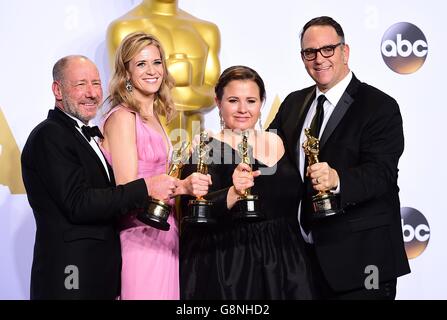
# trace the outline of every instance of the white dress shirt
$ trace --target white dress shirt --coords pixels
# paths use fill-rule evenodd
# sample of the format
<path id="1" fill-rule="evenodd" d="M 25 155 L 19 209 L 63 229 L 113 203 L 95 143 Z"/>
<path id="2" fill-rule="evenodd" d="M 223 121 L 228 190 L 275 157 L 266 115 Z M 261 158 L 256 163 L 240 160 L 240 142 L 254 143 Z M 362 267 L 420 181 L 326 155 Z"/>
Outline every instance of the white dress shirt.
<path id="1" fill-rule="evenodd" d="M 324 103 L 323 107 L 324 111 L 324 116 L 318 139 L 320 139 L 329 120 L 335 108 L 350 82 L 352 78 L 352 72 L 350 71 L 345 78 L 325 93 L 321 92 L 317 86 L 316 91 L 316 96 L 310 107 L 305 119 L 300 137 L 299 150 L 299 157 L 300 173 L 304 182 L 305 174 L 305 170 L 304 166 L 305 162 L 305 156 L 303 148 L 301 147 L 306 139 L 304 132 L 304 128 L 310 128 L 311 123 L 316 111 L 318 97 L 323 94 L 325 95 L 327 99 Z M 305 241 L 313 244 L 312 233 L 306 234 L 300 225 L 300 229 Z M 298 218 L 300 221 L 301 211 L 301 202 L 298 211 Z M 339 184 L 334 193 L 340 193 L 340 182 Z"/>
<path id="2" fill-rule="evenodd" d="M 72 119 L 75 120 L 78 125 L 76 128 L 90 145 L 98 156 L 105 169 L 110 182 L 110 173 L 109 173 L 105 158 L 100 149 L 94 137 L 89 141 L 88 140 L 84 135 L 82 132 L 81 128 L 85 125 L 83 122 L 69 114 L 65 112 L 64 113 Z"/>

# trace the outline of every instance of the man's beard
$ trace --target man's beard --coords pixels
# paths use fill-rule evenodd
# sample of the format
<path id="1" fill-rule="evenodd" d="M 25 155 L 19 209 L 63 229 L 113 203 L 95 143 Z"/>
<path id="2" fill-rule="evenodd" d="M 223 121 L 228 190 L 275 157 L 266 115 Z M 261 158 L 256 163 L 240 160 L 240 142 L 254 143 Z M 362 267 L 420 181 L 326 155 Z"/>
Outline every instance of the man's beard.
<path id="1" fill-rule="evenodd" d="M 74 104 L 68 99 L 63 97 L 62 102 L 64 110 L 64 111 L 83 122 L 83 123 L 88 124 L 88 123 L 92 118 L 84 116 L 83 116 L 77 108 L 75 104 Z M 93 100 L 92 102 L 96 103 L 98 102 L 94 99 L 92 99 Z"/>

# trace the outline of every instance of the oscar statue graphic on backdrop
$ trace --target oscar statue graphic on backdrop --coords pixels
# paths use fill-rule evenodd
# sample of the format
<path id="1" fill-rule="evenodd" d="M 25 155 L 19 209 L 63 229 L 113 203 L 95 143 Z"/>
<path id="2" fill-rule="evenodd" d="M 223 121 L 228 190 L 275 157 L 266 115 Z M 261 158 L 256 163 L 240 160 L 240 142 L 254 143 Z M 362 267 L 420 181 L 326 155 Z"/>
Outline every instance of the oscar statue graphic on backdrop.
<path id="1" fill-rule="evenodd" d="M 130 33 L 137 31 L 143 31 L 153 35 L 159 39 L 166 53 L 168 69 L 176 81 L 176 85 L 172 92 L 178 115 L 166 128 L 171 134 L 171 141 L 175 137 L 179 137 L 181 141 L 191 139 L 203 125 L 203 113 L 207 112 L 214 107 L 214 88 L 220 73 L 220 64 L 218 58 L 220 47 L 220 32 L 215 24 L 197 18 L 180 9 L 178 5 L 178 0 L 143 0 L 143 2 L 132 10 L 110 24 L 107 31 L 107 42 L 110 60 L 112 64 L 116 50 L 124 37 Z M 189 136 L 182 135 L 172 133 L 174 129 L 185 129 Z"/>
<path id="2" fill-rule="evenodd" d="M 152 198 L 146 211 L 142 211 L 137 214 L 137 218 L 144 223 L 153 227 L 161 230 L 166 231 L 170 229 L 170 225 L 167 221 L 172 208 L 171 205 L 161 200 Z M 189 142 L 183 142 L 181 146 L 177 149 L 172 152 L 171 161 L 167 174 L 172 177 L 178 178 L 180 175 L 182 167 L 189 157 L 188 149 L 190 144 Z"/>
<path id="3" fill-rule="evenodd" d="M 0 107 L 0 184 L 8 187 L 11 194 L 25 194 L 25 190 L 22 179 L 21 174 L 20 151 Z"/>
<path id="4" fill-rule="evenodd" d="M 312 196 L 312 205 L 315 218 L 322 218 L 336 214 L 340 213 L 342 212 L 339 195 L 333 193 L 329 191 L 319 191 L 316 195 Z M 311 135 L 311 130 L 306 127 L 305 132 L 306 139 L 302 146 L 304 152 L 308 159 L 309 166 L 319 162 L 318 158 L 320 150 L 319 139 Z"/>

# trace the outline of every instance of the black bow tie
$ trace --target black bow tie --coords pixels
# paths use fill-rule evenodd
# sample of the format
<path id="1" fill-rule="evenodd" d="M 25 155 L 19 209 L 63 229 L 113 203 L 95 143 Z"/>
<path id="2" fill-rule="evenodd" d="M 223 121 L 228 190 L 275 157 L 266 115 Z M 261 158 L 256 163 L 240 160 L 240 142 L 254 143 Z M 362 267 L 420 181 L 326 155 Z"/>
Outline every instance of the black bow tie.
<path id="1" fill-rule="evenodd" d="M 86 126 L 85 125 L 81 127 L 82 132 L 89 142 L 90 142 L 92 137 L 98 137 L 102 139 L 104 138 L 98 126 L 92 126 L 94 127 Z"/>

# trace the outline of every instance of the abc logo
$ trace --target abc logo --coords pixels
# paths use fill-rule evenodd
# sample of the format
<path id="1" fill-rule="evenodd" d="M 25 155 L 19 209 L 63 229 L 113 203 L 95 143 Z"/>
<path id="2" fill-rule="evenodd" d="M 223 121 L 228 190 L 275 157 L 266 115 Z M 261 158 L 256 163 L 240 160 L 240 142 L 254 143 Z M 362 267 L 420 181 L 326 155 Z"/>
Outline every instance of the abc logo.
<path id="1" fill-rule="evenodd" d="M 381 48 L 382 56 L 387 66 L 394 71 L 400 74 L 410 74 L 416 72 L 424 63 L 426 59 L 428 51 L 428 45 L 425 36 L 418 27 L 410 23 L 405 22 L 401 22 L 393 25 L 386 31 L 382 39 Z"/>
<path id="2" fill-rule="evenodd" d="M 430 230 L 429 225 L 424 215 L 414 208 L 404 207 L 401 210 L 401 219 L 404 242 L 405 242 L 405 248 L 408 259 L 412 259 L 417 257 L 424 251 L 428 244 L 430 236 Z"/>

